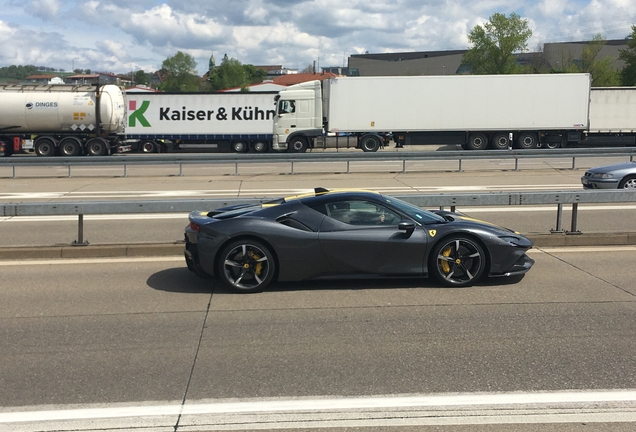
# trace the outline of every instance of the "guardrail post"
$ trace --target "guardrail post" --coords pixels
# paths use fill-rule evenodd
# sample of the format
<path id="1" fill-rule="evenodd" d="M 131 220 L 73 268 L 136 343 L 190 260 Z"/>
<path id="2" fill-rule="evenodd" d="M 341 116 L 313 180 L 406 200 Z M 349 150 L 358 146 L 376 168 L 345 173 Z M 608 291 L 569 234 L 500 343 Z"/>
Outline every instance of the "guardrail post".
<path id="1" fill-rule="evenodd" d="M 16 167 L 17 166 L 13 165 L 13 177 L 14 179 L 17 178 L 16 171 Z"/>
<path id="2" fill-rule="evenodd" d="M 183 176 L 183 165 L 181 162 L 179 165 L 180 170 L 179 168 L 179 176 Z"/>
<path id="3" fill-rule="evenodd" d="M 347 168 L 346 173 L 349 174 L 350 174 L 350 162 L 351 161 L 347 160 Z"/>
<path id="4" fill-rule="evenodd" d="M 403 164 L 402 173 L 406 173 L 406 159 L 403 159 Z"/>
<path id="5" fill-rule="evenodd" d="M 235 171 L 234 175 L 238 176 L 239 175 L 238 168 L 238 162 L 235 162 Z"/>
<path id="6" fill-rule="evenodd" d="M 563 204 L 558 202 L 557 207 L 557 212 L 556 229 L 552 230 L 549 230 L 553 233 L 559 233 L 563 232 L 562 227 L 562 222 Z"/>
<path id="7" fill-rule="evenodd" d="M 515 157 L 515 166 L 514 171 L 519 171 L 518 165 L 519 163 L 519 158 L 517 157 Z"/>
<path id="8" fill-rule="evenodd" d="M 127 176 L 127 164 L 124 164 L 124 178 L 127 178 L 128 174 Z"/>
<path id="9" fill-rule="evenodd" d="M 85 246 L 89 244 L 90 243 L 84 241 L 83 230 L 83 214 L 79 214 L 78 217 L 78 239 L 73 241 L 72 245 L 75 246 Z"/>
<path id="10" fill-rule="evenodd" d="M 72 178 L 72 169 L 70 163 L 68 166 L 68 178 Z"/>
<path id="11" fill-rule="evenodd" d="M 570 234 L 580 234 L 581 232 L 577 229 L 578 209 L 578 203 L 573 203 L 572 206 L 572 214 L 571 229 Z"/>
<path id="12" fill-rule="evenodd" d="M 294 161 L 291 161 L 291 170 L 290 174 L 294 174 Z"/>
<path id="13" fill-rule="evenodd" d="M 459 158 L 458 162 L 459 162 L 458 172 L 463 172 L 462 165 L 462 158 Z"/>
<path id="14" fill-rule="evenodd" d="M 576 169 L 576 158 L 577 157 L 573 156 L 572 161 L 572 165 L 571 169 L 573 170 Z"/>

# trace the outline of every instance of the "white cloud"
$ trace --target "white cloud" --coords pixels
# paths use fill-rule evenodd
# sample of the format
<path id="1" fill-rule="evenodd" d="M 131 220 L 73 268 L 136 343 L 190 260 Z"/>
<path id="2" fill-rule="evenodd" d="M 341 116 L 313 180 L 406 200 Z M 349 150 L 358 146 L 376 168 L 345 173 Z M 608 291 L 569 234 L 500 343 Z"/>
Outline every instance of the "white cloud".
<path id="1" fill-rule="evenodd" d="M 351 53 L 464 49 L 468 46 L 466 35 L 475 25 L 482 24 L 496 11 L 507 15 L 514 11 L 528 20 L 534 33 L 529 45 L 532 49 L 544 42 L 588 39 L 598 32 L 609 39 L 626 37 L 636 20 L 636 6 L 632 0 L 487 0 L 472 2 L 457 0 L 224 0 L 193 2 L 181 0 L 90 0 L 82 3 L 77 0 L 32 0 L 24 4 L 14 0 L 4 0 L 3 19 L 4 31 L 0 38 L 4 42 L 0 49 L 0 65 L 52 62 L 48 66 L 69 68 L 73 58 L 82 58 L 80 67 L 98 70 L 145 67 L 158 70 L 163 60 L 180 50 L 195 56 L 200 70 L 205 70 L 211 52 L 218 58 L 226 53 L 244 63 L 261 64 L 282 64 L 287 67 L 302 68 L 316 60 L 322 65 L 341 65 Z"/>

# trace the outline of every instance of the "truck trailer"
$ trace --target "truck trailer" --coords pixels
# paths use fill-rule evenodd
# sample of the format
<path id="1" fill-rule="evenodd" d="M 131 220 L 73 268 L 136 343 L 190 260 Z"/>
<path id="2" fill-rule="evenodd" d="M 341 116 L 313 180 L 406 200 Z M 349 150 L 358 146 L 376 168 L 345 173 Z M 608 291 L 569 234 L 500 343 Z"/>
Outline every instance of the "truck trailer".
<path id="1" fill-rule="evenodd" d="M 32 143 L 35 153 L 40 156 L 74 156 L 84 154 L 98 156 L 126 151 L 128 147 L 124 144 L 126 110 L 123 91 L 116 85 L 76 85 L 50 84 L 48 85 L 0 85 L 0 139 L 6 156 L 22 151 L 25 143 Z"/>
<path id="2" fill-rule="evenodd" d="M 590 128 L 590 112 L 591 82 L 589 74 L 467 75 L 443 76 L 367 77 L 348 77 L 303 83 L 281 90 L 277 96 L 277 112 L 273 127 L 273 149 L 294 152 L 303 152 L 316 145 L 316 139 L 336 133 L 344 133 L 358 137 L 358 147 L 365 151 L 376 151 L 383 146 L 386 136 L 391 136 L 397 146 L 420 144 L 455 144 L 471 150 L 516 148 L 529 149 L 540 147 L 557 148 L 584 142 L 592 132 Z M 605 125 L 602 129 L 613 130 Z"/>
<path id="3" fill-rule="evenodd" d="M 126 135 L 132 149 L 147 153 L 186 150 L 221 152 L 231 151 L 240 153 L 251 151 L 260 153 L 270 151 L 272 142 L 272 124 L 275 114 L 274 96 L 277 92 L 244 92 L 204 93 L 144 93 L 127 92 L 128 116 Z"/>

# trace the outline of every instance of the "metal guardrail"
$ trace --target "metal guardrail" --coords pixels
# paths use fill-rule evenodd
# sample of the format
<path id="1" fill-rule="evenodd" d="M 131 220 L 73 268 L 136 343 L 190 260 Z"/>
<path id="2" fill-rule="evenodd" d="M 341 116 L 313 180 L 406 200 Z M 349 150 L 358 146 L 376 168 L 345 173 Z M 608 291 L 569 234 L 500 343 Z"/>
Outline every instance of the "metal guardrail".
<path id="1" fill-rule="evenodd" d="M 514 170 L 519 171 L 519 161 L 525 159 L 550 158 L 572 158 L 571 169 L 576 169 L 576 159 L 584 157 L 629 157 L 632 161 L 636 155 L 636 147 L 623 148 L 580 148 L 517 150 L 449 151 L 380 151 L 376 153 L 365 153 L 361 151 L 349 152 L 318 152 L 298 154 L 282 153 L 250 154 L 179 154 L 145 155 L 125 154 L 106 157 L 52 157 L 14 156 L 7 158 L 0 158 L 0 167 L 13 167 L 13 178 L 17 178 L 17 167 L 36 166 L 64 166 L 68 168 L 68 177 L 72 177 L 72 167 L 101 166 L 123 166 L 123 177 L 128 176 L 128 166 L 142 165 L 179 165 L 179 176 L 183 176 L 183 166 L 194 164 L 235 164 L 235 175 L 239 175 L 239 165 L 244 164 L 275 163 L 288 163 L 290 168 L 287 173 L 294 174 L 295 163 L 346 162 L 346 173 L 350 173 L 350 163 L 362 161 L 397 161 L 402 163 L 402 173 L 407 172 L 407 162 L 419 161 L 458 160 L 458 172 L 463 171 L 463 161 L 470 160 L 500 159 L 514 161 Z"/>
<path id="2" fill-rule="evenodd" d="M 510 206 L 543 205 L 549 204 L 556 205 L 557 211 L 556 227 L 551 232 L 573 234 L 580 233 L 577 226 L 579 204 L 617 203 L 636 202 L 636 191 L 616 190 L 597 191 L 585 190 L 581 191 L 545 192 L 498 192 L 475 194 L 429 194 L 395 195 L 395 197 L 424 208 L 437 207 L 441 209 L 448 207 L 454 212 L 458 207 L 483 206 Z M 253 199 L 236 199 L 162 200 L 126 201 L 44 202 L 20 203 L 0 203 L 5 217 L 57 215 L 78 215 L 78 239 L 72 243 L 76 245 L 85 245 L 83 226 L 83 215 L 129 214 L 134 213 L 172 213 L 189 212 L 193 210 L 210 210 L 238 204 L 258 204 L 272 200 L 271 198 Z M 572 204 L 571 231 L 565 231 L 561 228 L 563 208 L 564 204 Z"/>

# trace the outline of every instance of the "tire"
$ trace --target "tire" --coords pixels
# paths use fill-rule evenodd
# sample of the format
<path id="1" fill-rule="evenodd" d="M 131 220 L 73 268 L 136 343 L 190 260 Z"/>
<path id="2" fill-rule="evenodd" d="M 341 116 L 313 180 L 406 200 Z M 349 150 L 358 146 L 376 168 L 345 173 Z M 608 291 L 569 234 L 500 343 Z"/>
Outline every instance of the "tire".
<path id="1" fill-rule="evenodd" d="M 518 136 L 517 141 L 517 148 L 522 149 L 534 149 L 538 148 L 538 143 L 537 134 L 530 132 L 523 132 Z"/>
<path id="2" fill-rule="evenodd" d="M 557 142 L 546 142 L 541 145 L 549 149 L 556 149 L 560 148 L 565 147 L 563 143 L 565 143 L 564 142 L 563 138 L 561 141 Z"/>
<path id="3" fill-rule="evenodd" d="M 35 145 L 35 152 L 38 156 L 42 156 L 46 157 L 55 156 L 56 152 L 56 147 L 54 138 L 44 137 L 45 138 L 40 138 L 36 140 Z"/>
<path id="4" fill-rule="evenodd" d="M 381 146 L 381 142 L 380 138 L 376 135 L 363 135 L 360 139 L 358 145 L 364 152 L 377 152 Z"/>
<path id="5" fill-rule="evenodd" d="M 108 143 L 101 138 L 93 138 L 88 141 L 86 145 L 88 155 L 93 156 L 105 156 L 108 151 Z"/>
<path id="6" fill-rule="evenodd" d="M 482 150 L 486 149 L 488 144 L 488 140 L 485 134 L 481 133 L 476 133 L 474 134 L 470 134 L 468 140 L 467 146 L 469 150 Z"/>
<path id="7" fill-rule="evenodd" d="M 77 138 L 73 137 L 68 137 L 61 140 L 58 147 L 58 151 L 60 155 L 68 157 L 73 156 L 77 156 L 81 154 L 81 142 Z"/>
<path id="8" fill-rule="evenodd" d="M 269 147 L 268 143 L 263 141 L 256 141 L 251 145 L 252 149 L 255 153 L 265 153 L 268 151 Z"/>
<path id="9" fill-rule="evenodd" d="M 500 150 L 506 150 L 511 147 L 511 142 L 509 133 L 500 132 L 494 135 L 492 140 L 490 144 L 493 149 Z"/>
<path id="10" fill-rule="evenodd" d="M 224 284 L 235 292 L 247 293 L 260 292 L 272 281 L 276 268 L 276 266 L 273 255 L 267 246 L 258 241 L 250 239 L 245 239 L 232 242 L 223 249 L 219 257 L 218 268 L 218 273 L 219 277 Z"/>
<path id="11" fill-rule="evenodd" d="M 304 153 L 307 151 L 308 147 L 308 139 L 302 136 L 298 136 L 293 138 L 292 138 L 289 143 L 289 152 L 294 153 Z"/>
<path id="12" fill-rule="evenodd" d="M 618 186 L 619 189 L 636 189 L 636 176 L 628 176 L 630 177 L 626 177 L 621 180 Z"/>
<path id="13" fill-rule="evenodd" d="M 236 142 L 232 142 L 232 148 L 233 152 L 238 153 L 242 153 L 247 152 L 248 148 L 248 144 L 246 142 L 242 141 L 234 141 Z"/>
<path id="14" fill-rule="evenodd" d="M 148 140 L 147 141 L 143 141 L 139 146 L 139 147 L 138 151 L 142 153 L 157 153 L 158 150 L 157 145 L 154 141 Z"/>
<path id="15" fill-rule="evenodd" d="M 480 279 L 486 269 L 487 261 L 486 255 L 481 245 L 474 239 L 468 236 L 457 235 L 449 237 L 443 240 L 435 246 L 431 253 L 430 259 L 429 272 L 439 281 L 446 286 L 455 287 L 461 287 L 470 286 Z"/>

